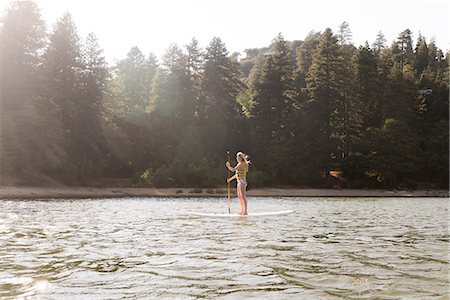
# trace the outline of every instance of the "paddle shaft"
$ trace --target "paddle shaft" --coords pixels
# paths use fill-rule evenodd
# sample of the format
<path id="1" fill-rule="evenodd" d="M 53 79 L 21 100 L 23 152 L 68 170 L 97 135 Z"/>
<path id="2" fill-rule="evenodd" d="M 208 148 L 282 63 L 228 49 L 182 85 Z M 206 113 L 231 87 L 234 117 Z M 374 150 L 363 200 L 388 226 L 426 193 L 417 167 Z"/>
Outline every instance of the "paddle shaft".
<path id="1" fill-rule="evenodd" d="M 230 206 L 230 181 L 228 180 L 228 208 L 229 214 L 231 213 Z M 227 158 L 229 164 L 230 162 L 230 151 L 227 151 Z M 230 178 L 230 171 L 228 167 L 227 166 L 228 172 L 228 179 Z"/>

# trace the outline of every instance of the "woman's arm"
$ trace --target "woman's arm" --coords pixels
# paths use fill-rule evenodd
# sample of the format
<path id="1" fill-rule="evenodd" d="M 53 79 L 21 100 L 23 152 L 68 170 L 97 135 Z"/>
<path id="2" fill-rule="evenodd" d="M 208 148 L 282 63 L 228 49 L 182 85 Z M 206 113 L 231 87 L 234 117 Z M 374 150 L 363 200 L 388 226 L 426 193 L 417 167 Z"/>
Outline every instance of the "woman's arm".
<path id="1" fill-rule="evenodd" d="M 226 165 L 229 170 L 233 172 L 234 172 L 239 169 L 242 168 L 242 163 L 240 162 L 235 166 L 237 167 L 231 167 L 229 162 L 227 162 Z"/>
<path id="2" fill-rule="evenodd" d="M 234 175 L 228 179 L 227 178 L 227 182 L 231 182 L 232 180 L 237 178 L 237 174 Z"/>

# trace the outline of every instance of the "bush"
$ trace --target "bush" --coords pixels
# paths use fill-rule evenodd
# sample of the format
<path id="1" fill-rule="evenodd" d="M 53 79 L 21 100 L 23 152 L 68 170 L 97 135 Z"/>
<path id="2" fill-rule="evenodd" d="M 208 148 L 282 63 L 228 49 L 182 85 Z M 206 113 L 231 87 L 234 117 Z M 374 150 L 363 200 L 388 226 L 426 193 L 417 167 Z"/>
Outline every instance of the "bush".
<path id="1" fill-rule="evenodd" d="M 156 187 L 169 187 L 170 185 L 170 183 L 168 175 L 169 174 L 168 169 L 164 164 L 162 167 L 158 168 L 155 172 L 153 180 L 153 185 Z"/>
<path id="2" fill-rule="evenodd" d="M 142 187 L 148 187 L 152 186 L 153 182 L 153 177 L 154 177 L 152 173 L 153 173 L 151 169 L 146 169 L 144 172 L 140 173 L 141 172 L 136 172 L 133 177 L 132 180 L 132 184 L 133 186 Z"/>

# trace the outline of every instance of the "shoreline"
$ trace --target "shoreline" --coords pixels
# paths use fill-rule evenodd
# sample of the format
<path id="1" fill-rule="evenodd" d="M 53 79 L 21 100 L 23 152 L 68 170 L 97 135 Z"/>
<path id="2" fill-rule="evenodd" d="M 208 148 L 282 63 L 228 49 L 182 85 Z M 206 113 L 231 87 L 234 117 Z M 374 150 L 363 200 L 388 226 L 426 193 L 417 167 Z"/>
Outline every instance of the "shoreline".
<path id="1" fill-rule="evenodd" d="M 0 200 L 13 199 L 63 199 L 112 198 L 135 197 L 227 197 L 227 188 L 214 189 L 204 188 L 126 188 L 104 187 L 100 188 L 96 187 L 6 187 L 0 187 Z M 258 188 L 247 191 L 247 197 L 445 197 L 449 197 L 449 190 L 380 190 L 358 189 L 306 189 L 284 188 Z M 237 197 L 233 187 L 231 197 Z"/>

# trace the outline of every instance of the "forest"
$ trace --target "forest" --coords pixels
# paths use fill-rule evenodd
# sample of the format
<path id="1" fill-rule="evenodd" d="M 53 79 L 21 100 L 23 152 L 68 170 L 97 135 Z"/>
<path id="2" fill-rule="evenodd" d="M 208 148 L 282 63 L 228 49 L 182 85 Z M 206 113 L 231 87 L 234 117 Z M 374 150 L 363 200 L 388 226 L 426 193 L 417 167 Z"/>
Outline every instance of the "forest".
<path id="1" fill-rule="evenodd" d="M 250 155 L 249 187 L 285 187 L 396 188 L 400 189 L 449 188 L 449 52 L 438 48 L 434 40 L 405 28 L 390 45 L 381 32 L 363 45 L 353 45 L 350 25 L 344 22 L 334 31 L 328 27 L 320 32 L 311 31 L 303 40 L 287 41 L 280 32 L 266 48 L 247 49 L 242 53 L 229 53 L 224 41 L 215 36 L 203 50 L 195 38 L 187 45 L 170 44 L 161 58 L 132 46 L 126 57 L 108 65 L 95 34 L 83 38 L 79 35 L 70 13 L 66 13 L 50 28 L 45 24 L 36 1 L 16 1 L 2 14 L 0 26 L 0 185 L 45 186 L 51 185 L 102 186 L 122 180 L 133 187 L 218 187 L 226 185 L 226 152 L 242 151 Z"/>

